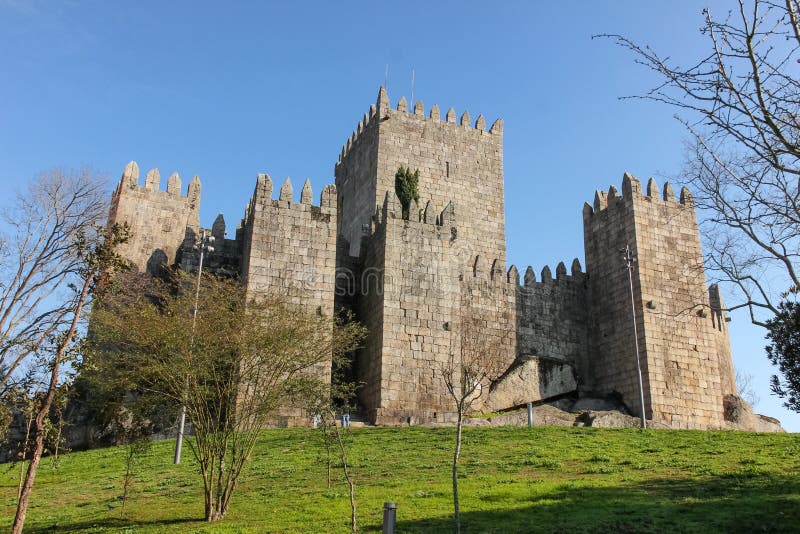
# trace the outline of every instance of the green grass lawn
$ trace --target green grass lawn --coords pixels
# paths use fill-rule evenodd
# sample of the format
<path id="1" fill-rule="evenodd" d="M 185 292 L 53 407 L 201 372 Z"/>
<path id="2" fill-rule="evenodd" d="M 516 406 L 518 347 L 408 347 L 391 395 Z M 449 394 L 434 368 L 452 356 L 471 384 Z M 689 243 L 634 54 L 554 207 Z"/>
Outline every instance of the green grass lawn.
<path id="1" fill-rule="evenodd" d="M 652 431 L 556 427 L 465 428 L 460 484 L 464 532 L 800 532 L 800 435 L 689 431 Z M 126 450 L 122 447 L 62 455 L 57 469 L 49 458 L 42 461 L 26 523 L 30 532 L 347 532 L 349 528 L 348 488 L 337 471 L 333 488 L 327 489 L 320 436 L 310 429 L 266 430 L 236 492 L 226 520 L 213 524 L 203 522 L 202 483 L 190 451 L 186 450 L 182 466 L 172 465 L 172 441 L 157 443 L 141 458 L 126 509 L 120 507 Z M 361 532 L 380 532 L 384 501 L 397 502 L 398 532 L 449 532 L 453 523 L 450 466 L 454 428 L 355 428 L 350 434 L 352 466 L 357 480 L 358 517 Z M 0 531 L 8 530 L 15 509 L 18 465 L 0 464 Z"/>

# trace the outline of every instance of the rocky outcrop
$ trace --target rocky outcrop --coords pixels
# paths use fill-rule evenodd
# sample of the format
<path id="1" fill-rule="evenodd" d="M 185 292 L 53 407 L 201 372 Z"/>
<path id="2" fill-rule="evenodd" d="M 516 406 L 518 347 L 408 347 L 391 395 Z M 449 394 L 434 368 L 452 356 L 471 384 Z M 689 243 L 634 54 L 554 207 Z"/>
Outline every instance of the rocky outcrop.
<path id="1" fill-rule="evenodd" d="M 523 405 L 529 402 L 536 402 L 560 396 L 575 391 L 577 387 L 574 370 L 572 366 L 564 362 L 532 356 L 514 366 L 492 385 L 487 399 L 483 407 L 484 411 L 499 411 Z"/>
<path id="2" fill-rule="evenodd" d="M 754 413 L 751 406 L 740 397 L 733 395 L 727 395 L 723 400 L 725 420 L 725 428 L 739 430 L 759 432 L 785 432 L 780 423 L 777 419 L 763 415 Z"/>

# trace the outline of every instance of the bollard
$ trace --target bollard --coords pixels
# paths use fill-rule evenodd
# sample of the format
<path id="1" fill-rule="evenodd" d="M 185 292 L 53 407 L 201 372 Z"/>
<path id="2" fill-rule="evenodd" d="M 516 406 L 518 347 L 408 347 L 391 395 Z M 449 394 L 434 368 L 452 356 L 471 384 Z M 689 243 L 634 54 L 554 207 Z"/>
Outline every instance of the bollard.
<path id="1" fill-rule="evenodd" d="M 532 427 L 533 423 L 533 407 L 531 402 L 527 402 L 527 417 L 528 427 Z"/>
<path id="2" fill-rule="evenodd" d="M 383 519 L 382 534 L 395 534 L 396 512 L 396 504 L 394 503 L 388 502 L 384 504 L 384 512 Z"/>

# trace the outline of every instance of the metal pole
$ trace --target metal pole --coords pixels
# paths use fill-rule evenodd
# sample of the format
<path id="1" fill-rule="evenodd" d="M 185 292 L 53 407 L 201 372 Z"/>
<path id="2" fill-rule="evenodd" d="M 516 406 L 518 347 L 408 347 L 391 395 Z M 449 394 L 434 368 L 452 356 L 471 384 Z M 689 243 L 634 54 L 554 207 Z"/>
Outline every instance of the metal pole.
<path id="1" fill-rule="evenodd" d="M 532 427 L 533 425 L 533 407 L 531 402 L 527 402 L 527 417 L 528 427 Z"/>
<path id="2" fill-rule="evenodd" d="M 384 510 L 382 530 L 382 534 L 395 534 L 396 518 L 396 509 L 397 507 L 395 503 L 388 502 L 384 504 Z"/>
<path id="3" fill-rule="evenodd" d="M 631 302 L 632 318 L 634 334 L 634 342 L 637 368 L 640 405 L 640 412 L 641 426 L 644 430 L 646 427 L 645 408 L 642 376 L 638 343 L 638 333 L 636 321 L 636 312 L 633 285 L 633 272 L 634 264 L 636 260 L 629 245 L 626 245 L 624 258 L 629 277 L 630 298 Z"/>
<path id="4" fill-rule="evenodd" d="M 204 253 L 207 247 L 207 238 L 205 230 L 201 230 L 200 253 L 198 271 L 196 283 L 195 302 L 192 312 L 193 316 L 190 343 L 190 352 L 193 347 L 195 330 L 199 303 L 199 296 L 200 286 L 204 257 Z M 174 464 L 180 464 L 182 452 L 182 445 L 184 434 L 186 414 L 186 405 L 184 402 L 181 407 L 174 457 Z M 209 251 L 213 251 L 212 247 Z"/>

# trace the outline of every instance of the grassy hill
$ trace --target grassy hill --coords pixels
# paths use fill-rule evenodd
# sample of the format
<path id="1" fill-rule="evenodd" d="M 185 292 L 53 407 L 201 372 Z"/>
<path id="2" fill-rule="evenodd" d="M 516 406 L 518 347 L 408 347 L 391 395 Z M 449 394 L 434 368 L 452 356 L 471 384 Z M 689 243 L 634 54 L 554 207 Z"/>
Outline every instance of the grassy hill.
<path id="1" fill-rule="evenodd" d="M 800 435 L 773 435 L 732 432 L 673 431 L 547 427 L 529 428 L 466 428 L 460 482 L 464 531 L 469 532 L 800 532 Z M 39 472 L 27 524 L 29 532 L 348 532 L 349 508 L 346 485 L 337 472 L 333 488 L 327 489 L 320 436 L 310 428 L 265 431 L 223 523 L 203 523 L 202 484 L 188 449 L 182 466 L 171 465 L 173 442 L 158 442 L 140 458 L 128 503 L 123 510 L 120 499 L 126 451 L 123 447 L 62 455 L 57 466 L 45 458 Z M 398 503 L 398 532 L 446 532 L 451 530 L 450 462 L 452 453 L 453 428 L 354 428 L 350 433 L 352 463 L 356 477 L 360 530 L 379 533 L 384 501 Z M 7 531 L 15 508 L 18 467 L 0 464 L 0 530 Z"/>

